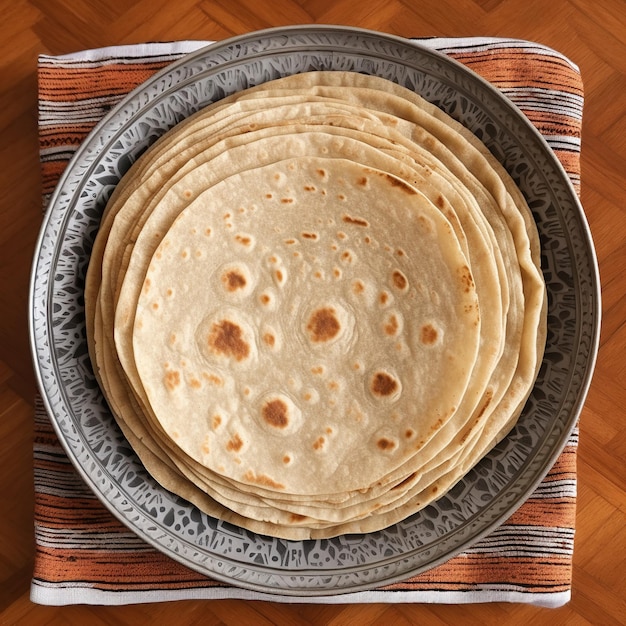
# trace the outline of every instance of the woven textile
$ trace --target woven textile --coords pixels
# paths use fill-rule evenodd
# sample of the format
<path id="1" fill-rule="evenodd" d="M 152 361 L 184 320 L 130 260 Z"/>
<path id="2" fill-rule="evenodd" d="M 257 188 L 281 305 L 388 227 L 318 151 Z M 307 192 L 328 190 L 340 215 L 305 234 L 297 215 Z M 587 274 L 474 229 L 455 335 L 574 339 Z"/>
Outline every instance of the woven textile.
<path id="1" fill-rule="evenodd" d="M 469 549 L 440 566 L 405 581 L 378 590 L 337 596 L 298 598 L 258 593 L 226 585 L 194 572 L 151 547 L 122 525 L 84 484 L 64 452 L 41 402 L 36 405 L 34 457 L 36 558 L 31 591 L 32 601 L 55 605 L 77 603 L 118 604 L 196 598 L 243 598 L 290 602 L 417 602 L 460 603 L 499 601 L 523 602 L 546 606 L 560 606 L 570 599 L 575 518 L 577 432 L 572 433 L 568 444 L 545 479 L 525 503 L 505 523 Z M 163 67 L 207 42 L 181 42 L 105 48 L 61 56 L 41 56 L 39 60 L 39 125 L 44 207 L 74 151 L 101 117 L 128 92 Z M 455 39 L 424 39 L 421 43 L 450 55 L 484 77 L 509 97 L 541 132 L 561 162 L 577 191 L 580 184 L 580 136 L 584 93 L 578 68 L 562 54 L 540 45 L 520 40 L 475 38 Z"/>

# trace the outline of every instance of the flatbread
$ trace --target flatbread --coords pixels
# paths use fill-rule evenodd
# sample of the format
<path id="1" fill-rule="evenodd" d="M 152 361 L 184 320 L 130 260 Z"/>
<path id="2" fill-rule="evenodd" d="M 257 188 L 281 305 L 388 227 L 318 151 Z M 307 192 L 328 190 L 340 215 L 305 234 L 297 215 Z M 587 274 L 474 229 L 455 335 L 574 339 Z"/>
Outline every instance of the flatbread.
<path id="1" fill-rule="evenodd" d="M 190 499 L 206 512 L 258 532 L 290 538 L 322 537 L 380 529 L 417 511 L 453 485 L 510 430 L 531 390 L 545 341 L 545 290 L 539 265 L 539 240 L 531 213 L 511 178 L 471 133 L 413 93 L 383 79 L 343 72 L 312 72 L 272 82 L 231 96 L 189 118 L 157 142 L 120 183 L 105 212 L 87 277 L 86 304 L 90 351 L 102 388 L 123 431 L 147 467 L 164 486 Z"/>

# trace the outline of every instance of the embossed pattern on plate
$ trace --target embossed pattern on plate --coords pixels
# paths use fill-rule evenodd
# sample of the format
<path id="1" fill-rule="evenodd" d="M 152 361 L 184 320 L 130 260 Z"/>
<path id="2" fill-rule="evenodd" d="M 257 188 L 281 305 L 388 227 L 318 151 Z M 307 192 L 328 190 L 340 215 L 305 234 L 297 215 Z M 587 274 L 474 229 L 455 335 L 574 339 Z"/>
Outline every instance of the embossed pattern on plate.
<path id="1" fill-rule="evenodd" d="M 255 590 L 292 595 L 324 595 L 363 590 L 394 582 L 434 566 L 467 547 L 508 516 L 543 478 L 565 444 L 582 408 L 595 361 L 599 329 L 599 282 L 594 250 L 582 208 L 564 170 L 537 131 L 513 105 L 482 79 L 443 55 L 405 39 L 352 28 L 306 26 L 274 29 L 253 33 L 201 49 L 155 75 L 108 114 L 78 150 L 53 195 L 40 236 L 33 267 L 30 309 L 31 342 L 43 398 L 63 446 L 85 480 L 113 513 L 148 542 L 189 567 L 220 580 Z M 380 532 L 314 541 L 289 541 L 257 535 L 209 517 L 185 501 L 162 489 L 147 473 L 121 433 L 109 411 L 93 375 L 86 344 L 82 291 L 91 248 L 107 198 L 132 162 L 165 131 L 205 105 L 240 89 L 286 75 L 315 69 L 348 70 L 380 75 L 411 89 L 448 112 L 480 137 L 509 171 L 529 201 L 540 230 L 543 266 L 549 297 L 547 348 L 537 382 L 519 421 L 511 433 L 445 496 L 402 522 Z"/>

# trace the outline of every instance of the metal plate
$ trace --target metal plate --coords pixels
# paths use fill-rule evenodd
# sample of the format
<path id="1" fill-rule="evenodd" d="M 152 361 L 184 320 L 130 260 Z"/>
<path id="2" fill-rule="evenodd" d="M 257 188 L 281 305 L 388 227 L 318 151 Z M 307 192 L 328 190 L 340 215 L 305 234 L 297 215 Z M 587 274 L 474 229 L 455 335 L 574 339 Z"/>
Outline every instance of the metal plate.
<path id="1" fill-rule="evenodd" d="M 599 281 L 594 249 L 582 208 L 563 168 L 539 133 L 507 99 L 482 79 L 448 57 L 405 39 L 353 28 L 305 26 L 266 30 L 239 37 L 194 52 L 154 76 L 114 108 L 81 145 L 54 193 L 39 239 L 33 267 L 30 308 L 31 340 L 42 396 L 64 448 L 86 482 L 117 517 L 156 548 L 199 572 L 242 587 L 271 593 L 311 596 L 360 591 L 397 581 L 439 564 L 464 549 L 508 517 L 544 477 L 565 444 L 580 414 L 592 373 L 598 343 L 600 308 Z M 96 383 L 87 351 L 82 294 L 90 251 L 107 198 L 132 162 L 164 132 L 205 105 L 241 89 L 279 77 L 316 69 L 355 71 L 382 76 L 410 88 L 452 115 L 479 136 L 513 176 L 532 208 L 541 235 L 543 268 L 549 295 L 547 348 L 536 385 L 517 425 L 505 439 L 443 497 L 419 513 L 381 532 L 323 540 L 289 541 L 258 535 L 212 518 L 160 487 L 148 474 L 118 428 Z"/>

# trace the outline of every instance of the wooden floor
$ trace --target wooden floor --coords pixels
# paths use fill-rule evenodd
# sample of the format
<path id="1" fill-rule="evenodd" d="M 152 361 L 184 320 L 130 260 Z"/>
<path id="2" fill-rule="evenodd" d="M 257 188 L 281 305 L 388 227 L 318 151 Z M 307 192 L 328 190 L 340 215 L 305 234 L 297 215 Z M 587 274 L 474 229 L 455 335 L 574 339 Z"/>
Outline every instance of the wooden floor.
<path id="1" fill-rule="evenodd" d="M 231 624 L 519 624 L 626 624 L 626 291 L 626 2 L 616 0 L 272 0 L 1 0 L 0 28 L 0 274 L 0 489 L 6 499 L 0 513 L 0 624 L 13 624 L 15 615 L 27 616 L 21 624 L 132 624 L 148 623 Z M 28 597 L 33 555 L 31 437 L 35 386 L 27 340 L 26 302 L 31 256 L 40 221 L 36 96 L 36 57 L 38 53 L 65 53 L 79 49 L 145 41 L 184 39 L 219 39 L 261 28 L 298 23 L 335 23 L 364 27 L 407 36 L 454 36 L 477 35 L 511 36 L 538 41 L 563 51 L 581 67 L 586 90 L 583 142 L 582 196 L 597 246 L 603 285 L 603 332 L 597 371 L 582 418 L 579 463 L 579 499 L 572 603 L 555 611 L 514 605 L 450 606 L 291 606 L 236 602 L 190 602 L 115 608 L 95 607 L 50 608 L 31 605 Z"/>

